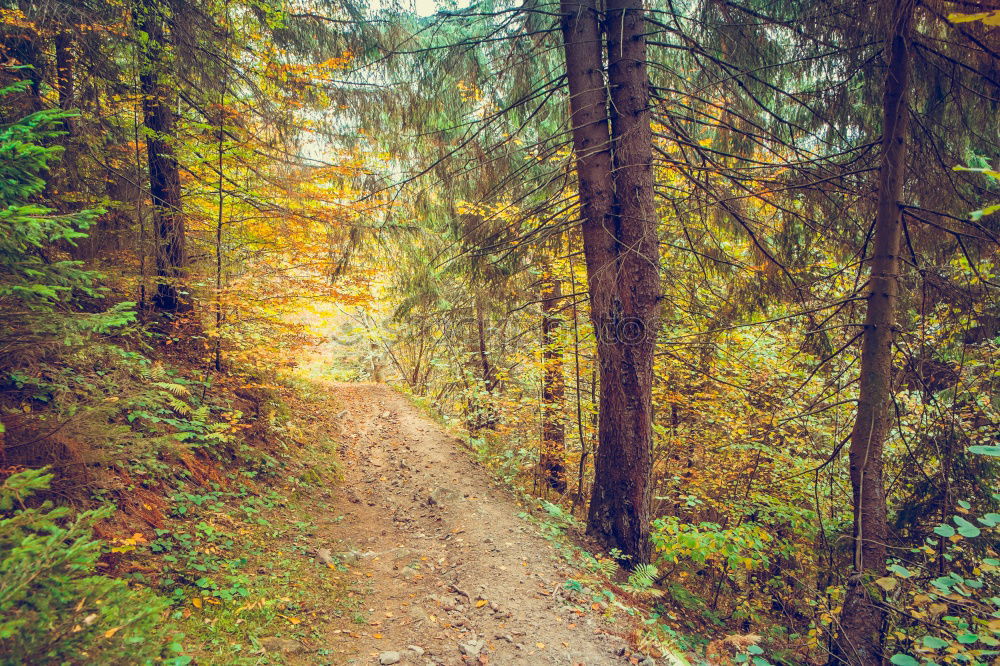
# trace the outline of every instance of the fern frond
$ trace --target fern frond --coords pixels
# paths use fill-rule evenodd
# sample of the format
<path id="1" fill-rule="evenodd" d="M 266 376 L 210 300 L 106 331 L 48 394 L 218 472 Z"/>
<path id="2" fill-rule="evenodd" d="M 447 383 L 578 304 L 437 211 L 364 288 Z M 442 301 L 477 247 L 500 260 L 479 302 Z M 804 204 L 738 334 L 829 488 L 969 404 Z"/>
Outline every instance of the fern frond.
<path id="1" fill-rule="evenodd" d="M 635 567 L 628 579 L 628 583 L 631 587 L 642 590 L 645 590 L 652 587 L 658 574 L 657 568 L 650 564 L 640 564 Z"/>
<path id="2" fill-rule="evenodd" d="M 187 416 L 191 415 L 194 410 L 189 404 L 178 398 L 172 395 L 164 394 L 164 396 L 169 407 L 179 414 Z"/>
<path id="3" fill-rule="evenodd" d="M 181 384 L 161 381 L 155 381 L 153 385 L 176 396 L 186 396 L 190 394 L 190 390 L 188 387 Z"/>
<path id="4" fill-rule="evenodd" d="M 618 573 L 620 566 L 614 559 L 598 559 L 598 566 L 600 573 L 608 577 L 613 577 Z"/>

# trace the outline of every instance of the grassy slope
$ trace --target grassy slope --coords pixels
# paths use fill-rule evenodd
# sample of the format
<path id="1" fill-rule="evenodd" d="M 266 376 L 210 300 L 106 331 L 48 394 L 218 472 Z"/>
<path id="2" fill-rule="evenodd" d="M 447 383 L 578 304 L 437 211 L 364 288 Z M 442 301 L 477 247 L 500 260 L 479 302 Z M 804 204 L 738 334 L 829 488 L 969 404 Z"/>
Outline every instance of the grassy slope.
<path id="1" fill-rule="evenodd" d="M 311 620 L 327 613 L 346 614 L 359 597 L 337 572 L 316 560 L 310 511 L 302 500 L 331 487 L 339 476 L 335 454 L 322 430 L 325 416 L 308 385 L 279 381 L 271 371 L 212 376 L 197 359 L 204 353 L 199 341 L 176 332 L 155 335 L 137 327 L 121 336 L 90 341 L 84 346 L 52 346 L 9 375 L 11 381 L 0 396 L 3 423 L 2 448 L 7 475 L 22 468 L 48 466 L 56 474 L 51 489 L 39 497 L 80 509 L 110 504 L 117 510 L 94 529 L 103 544 L 97 572 L 152 590 L 172 603 L 163 619 L 164 641 L 172 641 L 180 631 L 185 653 L 204 663 L 267 663 L 262 639 L 309 638 Z M 127 641 L 127 627 L 113 638 Z"/>

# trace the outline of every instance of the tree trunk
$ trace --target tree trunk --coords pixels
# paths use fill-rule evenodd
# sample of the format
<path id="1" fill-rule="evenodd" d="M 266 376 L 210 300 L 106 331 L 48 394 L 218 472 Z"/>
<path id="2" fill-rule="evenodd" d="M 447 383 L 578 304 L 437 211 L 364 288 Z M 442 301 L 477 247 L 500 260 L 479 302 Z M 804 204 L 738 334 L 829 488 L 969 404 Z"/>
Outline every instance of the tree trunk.
<path id="1" fill-rule="evenodd" d="M 886 505 L 883 474 L 883 447 L 890 424 L 891 370 L 894 315 L 898 293 L 899 252 L 902 227 L 900 202 L 905 176 L 905 162 L 910 39 L 910 26 L 914 0 L 885 0 L 889 22 L 885 50 L 888 69 L 883 95 L 883 132 L 877 206 L 866 317 L 862 342 L 858 407 L 849 453 L 854 512 L 853 560 L 833 656 L 834 662 L 856 665 L 882 665 L 885 616 L 879 591 L 872 581 L 884 574 L 886 555 Z"/>
<path id="2" fill-rule="evenodd" d="M 56 59 L 56 86 L 60 109 L 68 111 L 74 109 L 75 105 L 74 71 L 75 65 L 75 57 L 73 51 L 73 36 L 69 28 L 62 28 L 57 30 L 54 38 Z M 72 133 L 73 120 L 68 118 L 62 120 L 64 131 Z"/>
<path id="3" fill-rule="evenodd" d="M 481 297 L 477 295 L 475 301 L 477 336 L 478 345 L 477 349 L 481 372 L 481 378 L 485 389 L 488 393 L 492 392 L 494 385 L 494 372 L 488 355 L 486 333 L 485 309 Z"/>
<path id="4" fill-rule="evenodd" d="M 561 323 L 559 308 L 562 297 L 560 280 L 552 275 L 550 269 L 546 266 L 542 281 L 542 347 L 543 375 L 542 412 L 543 418 L 541 454 L 539 464 L 547 485 L 561 494 L 567 490 L 565 460 L 565 422 L 564 415 L 565 385 L 563 369 L 564 350 L 558 334 Z"/>
<path id="5" fill-rule="evenodd" d="M 483 295 L 477 293 L 474 298 L 476 337 L 476 351 L 480 373 L 481 385 L 481 390 L 475 394 L 473 406 L 474 414 L 474 432 L 494 429 L 499 421 L 499 417 L 493 393 L 497 386 L 496 372 L 488 354 L 487 333 L 487 314 Z"/>
<path id="6" fill-rule="evenodd" d="M 80 156 L 85 153 L 83 144 L 77 134 L 76 118 L 64 118 L 60 121 L 61 129 L 67 134 L 60 140 L 65 150 L 57 168 L 52 170 L 47 186 L 53 198 L 53 202 L 62 212 L 79 210 L 82 206 L 78 201 L 63 196 L 66 192 L 81 193 L 84 188 L 81 173 Z M 68 24 L 56 24 L 54 28 L 55 66 L 55 88 L 57 92 L 59 108 L 64 111 L 76 111 L 75 71 L 76 67 L 73 26 Z M 75 260 L 87 260 L 97 258 L 106 246 L 113 246 L 107 241 L 114 232 L 117 220 L 115 212 L 108 212 L 98 217 L 95 225 L 89 228 L 87 237 L 79 239 L 68 250 Z"/>
<path id="7" fill-rule="evenodd" d="M 216 372 L 221 372 L 223 367 L 222 334 L 222 326 L 224 318 L 223 305 L 223 263 L 224 251 L 223 244 L 225 217 L 224 150 L 225 130 L 225 107 L 226 81 L 224 75 L 222 83 L 222 90 L 219 110 L 217 156 L 218 182 L 218 192 L 215 237 L 215 291 L 214 295 L 215 321 L 215 336 L 214 367 Z"/>
<path id="8" fill-rule="evenodd" d="M 580 449 L 580 456 L 577 471 L 577 488 L 572 500 L 571 511 L 575 516 L 576 505 L 584 503 L 584 482 L 587 460 L 589 454 L 586 435 L 583 421 L 580 359 L 580 343 L 576 280 L 572 248 L 569 254 L 569 272 L 573 297 L 572 304 L 574 376 L 575 402 L 577 433 Z"/>
<path id="9" fill-rule="evenodd" d="M 577 171 L 592 320 L 598 340 L 600 379 L 598 446 L 595 457 L 595 477 L 588 518 L 588 532 L 629 556 L 628 566 L 649 561 L 648 520 L 648 486 L 651 463 L 651 390 L 659 285 L 658 250 L 653 202 L 648 83 L 645 66 L 644 15 L 638 0 L 615 1 L 608 4 L 608 78 L 610 97 L 604 83 L 600 20 L 593 0 L 563 0 L 561 5 L 563 35 L 571 108 L 571 123 Z M 608 103 L 616 110 L 609 126 Z"/>
<path id="10" fill-rule="evenodd" d="M 153 225 L 156 236 L 156 262 L 157 290 L 152 302 L 159 310 L 171 312 L 190 310 L 190 303 L 180 284 L 184 277 L 185 261 L 185 224 L 181 203 L 179 169 L 172 142 L 174 138 L 174 109 L 175 97 L 164 77 L 167 67 L 167 48 L 159 9 L 153 1 L 141 6 L 138 18 L 138 29 L 149 37 L 143 52 L 144 61 L 140 73 L 140 82 L 146 139 L 151 198 L 153 209 Z"/>
<path id="11" fill-rule="evenodd" d="M 43 41 L 36 27 L 25 27 L 19 30 L 13 30 L 2 36 L 2 44 L 8 58 L 12 57 L 16 64 L 25 68 L 13 71 L 15 78 L 29 81 L 29 87 L 24 96 L 19 95 L 14 99 L 23 100 L 23 106 L 17 104 L 13 110 L 13 115 L 7 120 L 11 121 L 25 115 L 44 109 L 46 105 L 42 98 L 42 85 L 46 75 Z M 19 0 L 17 7 L 28 17 L 36 16 L 38 12 L 28 0 Z M 4 109 L 9 114 L 11 109 Z"/>

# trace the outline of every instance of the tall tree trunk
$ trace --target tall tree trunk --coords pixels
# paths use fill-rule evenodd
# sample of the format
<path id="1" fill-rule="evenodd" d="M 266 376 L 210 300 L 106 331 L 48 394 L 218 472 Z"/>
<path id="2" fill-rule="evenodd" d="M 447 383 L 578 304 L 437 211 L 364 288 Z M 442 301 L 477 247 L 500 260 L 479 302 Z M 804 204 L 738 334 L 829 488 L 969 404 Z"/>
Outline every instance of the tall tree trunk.
<path id="1" fill-rule="evenodd" d="M 569 251 L 569 271 L 571 283 L 572 303 L 574 378 L 576 422 L 580 451 L 580 456 L 577 471 L 577 480 L 576 491 L 572 499 L 571 512 L 575 514 L 576 506 L 584 502 L 584 484 L 587 461 L 589 455 L 588 440 L 583 421 L 580 355 L 580 342 L 576 277 L 572 251 Z"/>
<path id="2" fill-rule="evenodd" d="M 612 315 L 615 322 L 616 381 L 608 390 L 605 401 L 612 438 L 602 438 L 595 462 L 595 483 L 589 515 L 590 531 L 615 542 L 639 564 L 649 561 L 649 481 L 652 463 L 652 383 L 660 294 L 658 236 L 654 202 L 649 82 L 646 69 L 645 18 L 641 0 L 609 0 L 607 7 L 607 44 L 613 159 L 613 176 L 619 252 Z"/>
<path id="3" fill-rule="evenodd" d="M 216 336 L 215 345 L 214 364 L 216 372 L 221 372 L 223 367 L 222 328 L 224 317 L 223 305 L 224 263 L 224 248 L 223 244 L 225 221 L 225 197 L 224 162 L 227 112 L 226 108 L 229 68 L 223 70 L 220 85 L 220 95 L 218 113 L 218 135 L 217 150 L 218 190 L 217 211 L 215 235 L 215 332 Z M 225 30 L 223 34 L 224 44 L 224 55 L 228 60 L 230 48 L 229 1 L 225 0 L 224 7 Z"/>
<path id="4" fill-rule="evenodd" d="M 56 60 L 56 86 L 60 109 L 68 111 L 75 107 L 75 95 L 74 80 L 75 58 L 73 51 L 73 36 L 69 28 L 59 28 L 54 37 Z M 65 132 L 72 133 L 72 119 L 64 119 L 62 122 Z"/>
<path id="5" fill-rule="evenodd" d="M 222 343 L 223 305 L 223 243 L 225 216 L 224 159 L 225 121 L 225 110 L 226 80 L 223 76 L 222 89 L 219 111 L 217 154 L 218 186 L 217 212 L 215 234 L 215 287 L 214 300 L 215 336 L 214 365 L 216 372 L 221 372 L 223 365 Z"/>
<path id="6" fill-rule="evenodd" d="M 59 195 L 69 192 L 77 192 L 79 188 L 78 169 L 79 147 L 75 139 L 75 123 L 73 118 L 63 118 L 60 122 L 60 128 L 66 135 L 60 139 L 64 152 L 57 168 L 52 170 L 47 186 L 47 190 L 60 208 L 65 209 L 80 208 L 71 204 Z M 72 34 L 67 26 L 53 23 L 55 55 L 55 76 L 54 87 L 57 92 L 59 109 L 70 112 L 74 107 L 74 59 Z M 87 238 L 81 239 L 70 250 L 74 258 L 81 259 L 95 256 L 95 252 L 97 229 L 91 228 Z"/>
<path id="7" fill-rule="evenodd" d="M 15 109 L 4 109 L 5 114 L 13 112 L 11 116 L 4 119 L 9 122 L 24 115 L 42 110 L 45 106 L 41 93 L 42 85 L 46 75 L 43 42 L 36 27 L 25 27 L 2 36 L 2 45 L 7 58 L 12 59 L 23 68 L 14 72 L 15 77 L 30 82 L 25 95 L 16 97 Z M 19 0 L 17 6 L 27 17 L 34 17 L 38 10 L 27 0 Z"/>
<path id="8" fill-rule="evenodd" d="M 610 98 L 604 82 L 601 26 L 594 0 L 561 0 L 562 26 L 571 108 L 571 124 L 575 154 L 592 320 L 597 337 L 600 378 L 598 446 L 595 458 L 595 477 L 588 518 L 588 531 L 630 557 L 629 566 L 649 561 L 648 490 L 651 461 L 651 389 L 659 288 L 658 250 L 653 202 L 648 81 L 645 66 L 644 14 L 639 0 L 613 1 L 608 4 L 608 79 Z M 609 124 L 609 103 L 616 111 Z"/>
<path id="9" fill-rule="evenodd" d="M 153 225 L 156 236 L 156 272 L 158 281 L 153 303 L 158 309 L 169 312 L 184 311 L 191 307 L 180 283 L 184 279 L 185 259 L 185 224 L 181 203 L 179 169 L 172 142 L 174 138 L 174 95 L 168 82 L 164 80 L 168 65 L 168 49 L 165 39 L 160 9 L 154 0 L 139 6 L 138 29 L 149 37 L 142 52 L 144 60 L 140 73 L 140 81 L 146 138 L 151 200 L 153 208 Z"/>
<path id="10" fill-rule="evenodd" d="M 547 485 L 560 493 L 565 493 L 567 488 L 565 458 L 565 421 L 564 417 L 565 383 L 563 369 L 564 350 L 559 335 L 561 321 L 559 311 L 562 298 L 560 279 L 552 275 L 550 267 L 546 265 L 542 279 L 542 350 L 543 372 L 542 413 L 543 417 L 541 454 L 539 464 Z"/>
<path id="11" fill-rule="evenodd" d="M 890 425 L 891 369 L 894 317 L 898 291 L 899 252 L 902 228 L 900 201 L 904 182 L 908 108 L 906 103 L 910 63 L 910 26 L 915 0 L 884 0 L 888 23 L 885 52 L 888 69 L 883 94 L 883 130 L 877 206 L 866 317 L 862 342 L 858 407 L 849 453 L 854 512 L 853 559 L 833 657 L 836 662 L 857 665 L 882 665 L 885 615 L 874 579 L 884 574 L 886 555 L 886 504 L 883 474 L 883 447 Z"/>

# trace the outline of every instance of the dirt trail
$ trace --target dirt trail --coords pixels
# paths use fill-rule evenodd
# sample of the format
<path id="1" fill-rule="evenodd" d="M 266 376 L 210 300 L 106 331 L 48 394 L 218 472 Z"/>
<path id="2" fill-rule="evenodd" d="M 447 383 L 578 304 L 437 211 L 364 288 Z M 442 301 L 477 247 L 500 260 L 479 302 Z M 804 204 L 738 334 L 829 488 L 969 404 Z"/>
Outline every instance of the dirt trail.
<path id="1" fill-rule="evenodd" d="M 530 524 L 516 515 L 524 509 L 458 446 L 456 440 L 398 394 L 381 384 L 330 384 L 334 400 L 343 410 L 336 420 L 346 478 L 326 506 L 317 503 L 316 525 L 333 550 L 358 552 L 349 558 L 370 586 L 359 610 L 367 625 L 352 624 L 349 617 L 333 625 L 329 638 L 335 663 L 358 664 L 398 663 L 405 664 L 587 665 L 636 663 L 623 654 L 626 641 L 612 634 L 598 617 L 575 613 L 560 601 L 563 584 L 572 574 L 549 543 Z"/>

